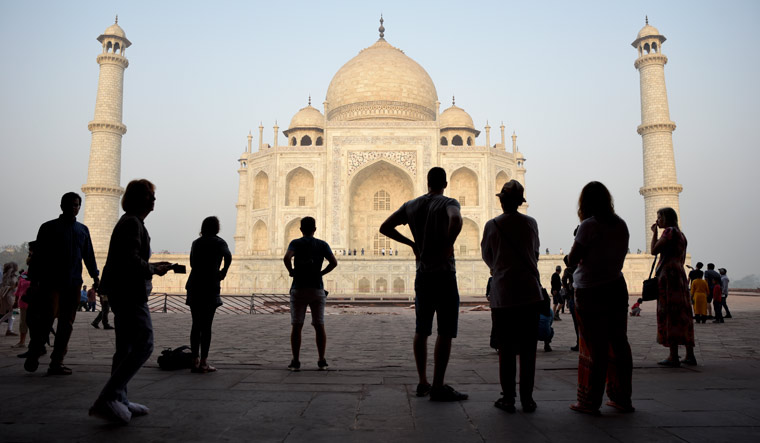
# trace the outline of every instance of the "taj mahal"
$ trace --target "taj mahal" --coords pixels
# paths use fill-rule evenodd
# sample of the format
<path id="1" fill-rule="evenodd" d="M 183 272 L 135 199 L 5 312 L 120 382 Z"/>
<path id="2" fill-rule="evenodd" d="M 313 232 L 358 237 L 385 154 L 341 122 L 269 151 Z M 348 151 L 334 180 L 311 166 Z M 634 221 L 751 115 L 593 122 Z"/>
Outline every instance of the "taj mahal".
<path id="1" fill-rule="evenodd" d="M 480 236 L 486 222 L 502 212 L 495 193 L 511 178 L 524 184 L 530 202 L 530 184 L 526 182 L 526 159 L 517 144 L 516 129 L 509 136 L 503 123 L 493 135 L 488 124 L 478 130 L 469 114 L 451 98 L 451 105 L 441 103 L 434 82 L 423 67 L 386 40 L 382 17 L 377 40 L 336 70 L 321 106 L 312 106 L 311 96 L 283 131 L 275 124 L 269 140 L 260 124 L 256 141 L 249 131 L 246 149 L 238 159 L 239 184 L 232 267 L 222 285 L 222 294 L 287 293 L 291 282 L 281 260 L 291 240 L 300 236 L 300 219 L 310 215 L 317 220 L 316 236 L 327 241 L 335 251 L 340 266 L 325 278 L 325 288 L 333 295 L 387 299 L 413 297 L 415 266 L 411 250 L 378 233 L 379 225 L 404 202 L 427 192 L 426 173 L 433 165 L 446 169 L 449 185 L 444 194 L 460 201 L 464 227 L 455 245 L 459 291 L 464 295 L 483 295 L 489 272 L 480 257 Z M 98 37 L 103 52 L 97 57 L 100 73 L 94 120 L 88 124 L 92 137 L 87 183 L 81 188 L 85 195 L 84 223 L 90 228 L 99 263 L 105 260 L 111 232 L 119 216 L 119 201 L 123 190 L 121 180 L 121 141 L 128 128 L 122 121 L 123 81 L 128 62 L 124 52 L 131 44 L 117 21 Z M 677 183 L 672 141 L 674 125 L 669 116 L 664 70 L 668 58 L 660 52 L 665 38 L 647 21 L 632 44 L 636 50 L 635 68 L 640 71 L 641 123 L 638 130 L 643 142 L 644 184 L 640 191 L 645 200 L 644 229 L 653 223 L 658 207 L 671 206 L 678 211 L 678 196 L 683 188 Z M 624 269 L 630 292 L 639 292 L 653 258 L 648 254 L 629 254 Z M 172 274 L 154 280 L 154 292 L 183 293 L 186 275 Z M 542 255 L 538 264 L 546 287 L 554 267 L 561 263 L 561 255 Z M 159 254 L 152 258 L 190 265 L 188 255 Z M 528 213 L 529 204 L 522 205 L 521 212 Z M 280 133 L 287 142 L 280 145 Z"/>

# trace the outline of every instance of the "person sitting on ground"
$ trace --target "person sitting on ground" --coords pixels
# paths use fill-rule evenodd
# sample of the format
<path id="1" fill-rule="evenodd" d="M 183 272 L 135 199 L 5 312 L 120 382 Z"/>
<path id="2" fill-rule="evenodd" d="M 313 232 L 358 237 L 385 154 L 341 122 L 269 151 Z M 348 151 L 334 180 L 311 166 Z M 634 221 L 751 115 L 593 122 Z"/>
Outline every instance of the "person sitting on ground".
<path id="1" fill-rule="evenodd" d="M 338 263 L 329 245 L 324 241 L 314 237 L 316 230 L 316 223 L 314 217 L 305 217 L 301 219 L 300 228 L 303 236 L 290 242 L 283 260 L 288 273 L 293 279 L 290 291 L 291 333 L 291 340 L 292 360 L 288 367 L 292 371 L 296 372 L 300 370 L 300 357 L 301 335 L 307 307 L 311 309 L 312 319 L 312 325 L 315 329 L 318 358 L 317 366 L 319 370 L 326 370 L 328 366 L 325 356 L 327 338 L 324 323 L 324 315 L 327 293 L 324 289 L 323 276 L 337 267 Z M 322 265 L 325 258 L 329 264 L 323 269 Z"/>
<path id="2" fill-rule="evenodd" d="M 200 237 L 192 243 L 190 255 L 191 272 L 186 283 L 187 296 L 186 303 L 191 308 L 192 323 L 190 337 L 193 364 L 191 371 L 195 373 L 215 372 L 216 368 L 208 364 L 207 360 L 211 341 L 212 325 L 216 309 L 222 305 L 220 283 L 226 276 L 231 264 L 232 256 L 226 242 L 217 235 L 221 228 L 217 217 L 212 216 L 204 219 L 201 228 Z M 223 261 L 225 265 L 220 269 Z"/>
<path id="3" fill-rule="evenodd" d="M 707 319 L 707 313 L 708 285 L 706 281 L 700 277 L 693 279 L 691 284 L 691 288 L 690 292 L 693 302 L 694 316 L 696 323 L 705 323 Z"/>
<path id="4" fill-rule="evenodd" d="M 642 307 L 643 300 L 642 298 L 638 298 L 636 303 L 633 305 L 631 309 L 630 316 L 636 316 L 636 317 L 640 316 L 642 310 L 641 305 Z"/>

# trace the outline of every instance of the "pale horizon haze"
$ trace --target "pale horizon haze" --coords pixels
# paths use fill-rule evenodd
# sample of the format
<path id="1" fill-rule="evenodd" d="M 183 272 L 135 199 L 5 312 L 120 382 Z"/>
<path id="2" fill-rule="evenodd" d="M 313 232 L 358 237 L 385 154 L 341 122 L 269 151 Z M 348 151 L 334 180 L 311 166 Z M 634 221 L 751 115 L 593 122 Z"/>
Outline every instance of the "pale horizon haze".
<path id="1" fill-rule="evenodd" d="M 380 12 L 385 20 L 385 39 L 421 65 L 434 80 L 442 111 L 451 105 L 452 96 L 472 117 L 481 134 L 475 144 L 485 145 L 485 124 L 491 124 L 491 144 L 500 142 L 499 124 L 505 123 L 508 147 L 513 130 L 526 161 L 526 193 L 529 214 L 538 220 L 542 252 L 570 251 L 579 191 L 586 182 L 597 179 L 610 187 L 618 213 L 629 223 L 631 251 L 645 250 L 644 202 L 639 190 L 643 183 L 641 138 L 636 132 L 640 117 L 639 74 L 633 65 L 638 53 L 631 45 L 647 17 L 667 39 L 661 50 L 669 59 L 665 69 L 671 120 L 677 125 L 673 138 L 680 195 L 681 221 L 692 259 L 726 268 L 732 280 L 759 273 L 760 242 L 754 232 L 760 224 L 759 185 L 760 144 L 753 132 L 760 118 L 760 1 L 514 2 L 384 1 L 200 2 L 0 1 L 0 147 L 2 151 L 0 246 L 34 240 L 39 224 L 58 216 L 61 194 L 80 190 L 86 180 L 91 137 L 86 125 L 93 119 L 99 69 L 95 59 L 102 49 L 96 38 L 118 18 L 132 46 L 125 51 L 130 65 L 125 71 L 123 121 L 128 129 L 122 141 L 122 187 L 131 179 L 148 178 L 157 185 L 156 209 L 146 220 L 154 251 L 188 252 L 204 217 L 217 214 L 222 224 L 221 236 L 234 246 L 239 159 L 251 130 L 256 151 L 260 121 L 264 128 L 264 143 L 272 144 L 275 120 L 280 128 L 280 145 L 292 116 L 311 99 L 320 111 L 331 78 L 343 64 L 377 40 Z"/>

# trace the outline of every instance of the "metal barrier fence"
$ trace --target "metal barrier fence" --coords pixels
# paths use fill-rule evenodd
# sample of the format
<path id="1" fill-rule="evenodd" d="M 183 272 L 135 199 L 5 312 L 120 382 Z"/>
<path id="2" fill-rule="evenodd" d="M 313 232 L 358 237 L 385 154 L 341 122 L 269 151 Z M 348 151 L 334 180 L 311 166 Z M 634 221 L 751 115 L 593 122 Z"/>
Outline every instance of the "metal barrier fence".
<path id="1" fill-rule="evenodd" d="M 230 314 L 262 314 L 285 313 L 289 312 L 289 295 L 285 294 L 252 294 L 250 295 L 222 295 L 223 305 L 217 308 L 217 313 Z M 151 312 L 158 313 L 190 313 L 190 307 L 185 304 L 186 296 L 178 294 L 156 293 L 152 293 L 148 299 L 148 305 Z"/>

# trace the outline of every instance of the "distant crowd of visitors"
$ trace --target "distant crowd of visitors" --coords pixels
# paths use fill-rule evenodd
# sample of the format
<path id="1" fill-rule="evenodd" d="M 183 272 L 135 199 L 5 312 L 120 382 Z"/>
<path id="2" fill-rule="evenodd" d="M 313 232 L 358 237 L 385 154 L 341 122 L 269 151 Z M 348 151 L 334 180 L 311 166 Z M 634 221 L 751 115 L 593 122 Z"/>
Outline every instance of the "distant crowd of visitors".
<path id="1" fill-rule="evenodd" d="M 522 410 L 530 414 L 538 408 L 533 396 L 538 341 L 543 341 L 546 353 L 552 351 L 553 321 L 559 321 L 568 308 L 577 338 L 571 351 L 579 351 L 577 400 L 570 409 L 598 416 L 606 389 L 607 405 L 621 412 L 632 412 L 632 356 L 627 334 L 627 317 L 642 315 L 642 298 L 628 310 L 628 292 L 622 269 L 629 243 L 628 225 L 615 213 L 612 196 L 601 182 L 590 182 L 582 189 L 578 202 L 578 219 L 571 250 L 551 277 L 550 293 L 541 286 L 537 263 L 540 243 L 537 221 L 517 210 L 525 201 L 523 185 L 510 179 L 497 195 L 504 213 L 485 223 L 481 246 L 482 257 L 492 273 L 486 290 L 491 310 L 491 346 L 498 350 L 501 396 L 493 405 L 514 414 L 518 393 Z M 73 191 L 61 197 L 61 216 L 43 224 L 29 248 L 28 271 L 19 273 L 17 263 L 4 264 L 0 292 L 0 313 L 8 323 L 7 335 L 13 335 L 13 308 L 20 309 L 19 347 L 25 347 L 26 335 L 30 336 L 28 350 L 21 355 L 26 371 L 35 372 L 50 343 L 50 333 L 55 333 L 47 374 L 70 375 L 73 370 L 63 365 L 77 310 L 95 311 L 96 297 L 100 297 L 101 311 L 92 323 L 94 328 L 115 329 L 115 349 L 110 377 L 90 409 L 90 415 L 125 424 L 133 417 L 149 413 L 148 407 L 128 400 L 127 385 L 153 352 L 153 330 L 147 302 L 153 275 L 164 275 L 169 271 L 184 272 L 184 267 L 166 262 L 150 262 L 150 237 L 143 221 L 155 209 L 155 186 L 145 179 L 129 182 L 121 201 L 124 213 L 114 228 L 101 281 L 87 226 L 76 221 L 82 199 Z M 445 374 L 458 330 L 459 297 L 453 246 L 463 226 L 460 206 L 456 199 L 443 196 L 447 183 L 445 170 L 435 166 L 427 174 L 428 193 L 403 204 L 384 221 L 378 231 L 392 240 L 410 247 L 416 259 L 415 300 L 416 325 L 413 346 L 418 378 L 416 396 L 442 402 L 467 400 L 468 396 L 445 383 Z M 660 257 L 656 270 L 659 291 L 657 303 L 657 341 L 671 351 L 659 364 L 672 367 L 697 364 L 694 352 L 694 325 L 713 317 L 716 324 L 732 317 L 726 303 L 729 280 L 725 269 L 699 263 L 687 276 L 684 270 L 687 241 L 678 226 L 676 211 L 668 207 L 660 209 L 652 229 L 651 252 Z M 329 244 L 315 237 L 316 219 L 304 216 L 300 226 L 302 237 L 291 241 L 282 260 L 291 278 L 290 303 L 292 359 L 287 369 L 299 372 L 302 328 L 309 308 L 316 337 L 319 370 L 327 369 L 324 309 L 327 295 L 322 277 L 339 265 Z M 218 236 L 221 227 L 216 216 L 202 221 L 200 237 L 192 243 L 186 302 L 191 311 L 192 373 L 209 373 L 218 370 L 208 362 L 215 310 L 222 305 L 220 290 L 233 258 L 225 241 Z M 438 323 L 431 380 L 427 375 L 428 337 L 432 335 L 434 317 Z M 93 281 L 91 288 L 82 285 L 82 262 Z M 396 229 L 408 224 L 411 239 Z M 679 360 L 679 345 L 686 347 L 685 359 Z M 110 310 L 114 313 L 114 328 L 107 319 Z M 515 387 L 519 363 L 519 390 Z M 358 255 L 354 249 L 340 254 Z M 399 254 L 389 248 L 388 255 Z"/>

